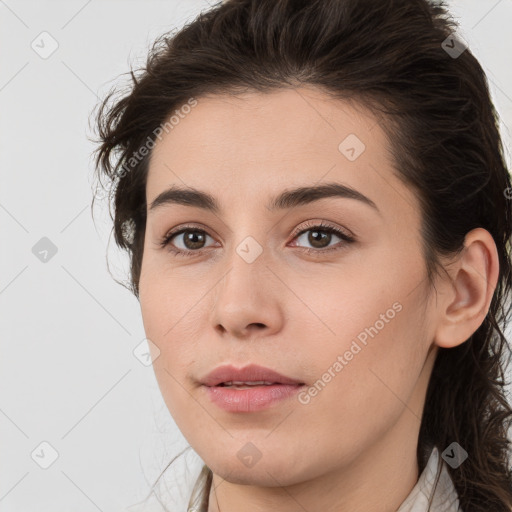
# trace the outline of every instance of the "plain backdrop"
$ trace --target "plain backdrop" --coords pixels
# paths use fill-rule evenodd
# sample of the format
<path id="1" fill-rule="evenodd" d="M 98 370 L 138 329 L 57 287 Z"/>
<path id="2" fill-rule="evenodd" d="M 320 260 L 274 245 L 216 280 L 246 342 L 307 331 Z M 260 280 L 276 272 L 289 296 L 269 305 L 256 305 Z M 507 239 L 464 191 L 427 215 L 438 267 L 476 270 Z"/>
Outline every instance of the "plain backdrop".
<path id="1" fill-rule="evenodd" d="M 133 352 L 143 350 L 145 339 L 138 301 L 107 272 L 107 257 L 113 277 L 127 281 L 127 261 L 109 237 L 111 226 L 107 212 L 99 203 L 92 221 L 91 210 L 93 172 L 90 115 L 98 101 L 115 83 L 128 83 L 121 75 L 142 64 L 156 35 L 181 27 L 210 5 L 205 1 L 180 0 L 76 0 L 58 1 L 0 0 L 0 224 L 2 229 L 0 287 L 0 440 L 0 508 L 1 512 L 121 511 L 143 499 L 164 466 L 187 445 L 168 413 L 157 386 L 152 367 L 144 365 Z M 460 32 L 487 72 L 493 98 L 502 120 L 501 126 L 509 167 L 512 118 L 512 0 L 466 0 L 451 3 L 451 10 L 461 25 Z M 179 510 L 183 510 L 201 461 L 190 449 L 164 480 Z"/>

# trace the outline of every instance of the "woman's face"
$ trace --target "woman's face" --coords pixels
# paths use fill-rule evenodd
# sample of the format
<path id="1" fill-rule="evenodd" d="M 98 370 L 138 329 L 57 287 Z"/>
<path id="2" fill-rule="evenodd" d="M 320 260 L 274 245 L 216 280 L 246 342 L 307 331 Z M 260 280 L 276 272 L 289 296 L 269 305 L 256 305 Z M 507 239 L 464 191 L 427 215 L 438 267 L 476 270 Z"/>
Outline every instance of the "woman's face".
<path id="1" fill-rule="evenodd" d="M 303 88 L 237 97 L 215 96 L 200 98 L 154 146 L 147 182 L 148 213 L 140 285 L 140 301 L 146 336 L 153 342 L 154 369 L 165 403 L 184 436 L 213 472 L 232 482 L 272 486 L 293 484 L 344 468 L 379 446 L 382 454 L 416 446 L 424 397 L 433 360 L 433 306 L 426 295 L 427 283 L 421 250 L 419 206 L 416 196 L 395 177 L 388 152 L 388 142 L 377 120 L 363 109 L 342 101 L 334 102 L 318 90 Z M 285 398 L 261 407 L 249 401 L 242 410 L 226 410 L 213 401 L 201 380 L 215 368 L 226 363 L 241 368 L 253 362 L 305 384 Z M 152 202 L 168 188 L 194 189 L 213 197 L 218 209 L 214 211 L 191 200 L 161 201 L 151 209 Z M 335 183 L 354 190 L 362 196 L 309 194 L 308 189 Z M 169 232 L 185 227 L 189 230 L 173 237 L 165 248 L 159 244 Z M 299 187 L 307 191 L 289 196 L 271 208 L 274 199 Z M 327 231 L 325 226 L 340 230 L 343 236 Z"/>

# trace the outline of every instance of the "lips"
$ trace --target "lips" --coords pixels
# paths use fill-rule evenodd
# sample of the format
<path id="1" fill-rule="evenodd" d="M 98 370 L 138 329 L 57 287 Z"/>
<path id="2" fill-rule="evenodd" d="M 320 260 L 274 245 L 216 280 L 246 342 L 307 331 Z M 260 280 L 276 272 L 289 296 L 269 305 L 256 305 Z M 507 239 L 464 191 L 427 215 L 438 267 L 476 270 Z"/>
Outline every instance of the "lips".
<path id="1" fill-rule="evenodd" d="M 201 380 L 201 389 L 206 394 L 213 404 L 230 413 L 255 413 L 282 404 L 287 400 L 289 401 L 297 394 L 304 384 L 299 380 L 283 375 L 271 369 L 257 365 L 251 364 L 243 368 L 237 368 L 231 365 L 223 365 L 215 369 Z"/>
<path id="2" fill-rule="evenodd" d="M 208 374 L 201 380 L 201 384 L 211 387 L 214 386 L 232 385 L 245 385 L 264 386 L 272 384 L 303 385 L 302 381 L 288 377 L 268 368 L 252 364 L 239 369 L 231 365 L 221 365 Z"/>

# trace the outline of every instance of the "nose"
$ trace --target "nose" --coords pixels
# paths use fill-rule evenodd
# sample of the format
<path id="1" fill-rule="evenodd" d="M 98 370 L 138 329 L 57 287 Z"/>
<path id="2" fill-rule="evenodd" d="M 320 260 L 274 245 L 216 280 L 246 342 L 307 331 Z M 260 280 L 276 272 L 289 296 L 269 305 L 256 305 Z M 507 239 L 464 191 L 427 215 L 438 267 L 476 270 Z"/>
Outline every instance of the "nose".
<path id="1" fill-rule="evenodd" d="M 232 334 L 237 338 L 242 339 L 249 339 L 255 337 L 261 336 L 260 332 L 264 332 L 267 327 L 264 323 L 258 322 L 254 322 L 249 324 L 245 327 L 240 328 L 240 325 L 234 322 L 229 325 L 225 325 L 221 324 L 216 325 L 216 329 L 222 334 L 230 332 Z"/>
<path id="2" fill-rule="evenodd" d="M 248 263 L 236 254 L 229 270 L 214 289 L 213 325 L 218 334 L 225 337 L 231 336 L 240 339 L 251 339 L 255 337 L 268 336 L 281 328 L 283 319 L 283 306 L 280 302 L 285 295 L 279 280 L 268 267 L 263 259 Z"/>

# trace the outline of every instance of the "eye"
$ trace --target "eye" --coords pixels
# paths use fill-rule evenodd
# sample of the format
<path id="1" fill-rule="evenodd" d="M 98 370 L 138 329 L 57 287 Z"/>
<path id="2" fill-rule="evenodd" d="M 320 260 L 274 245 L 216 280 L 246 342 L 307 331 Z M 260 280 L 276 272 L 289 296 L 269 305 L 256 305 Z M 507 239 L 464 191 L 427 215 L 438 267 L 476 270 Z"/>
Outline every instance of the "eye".
<path id="1" fill-rule="evenodd" d="M 169 250 L 177 255 L 191 255 L 200 251 L 203 247 L 207 237 L 211 238 L 205 231 L 194 226 L 185 226 L 180 229 L 169 233 L 163 237 L 159 244 L 162 247 L 168 247 Z M 185 244 L 184 247 L 176 247 L 172 241 L 175 237 L 179 241 L 181 236 L 181 245 Z M 183 237 L 180 235 L 186 235 Z"/>
<path id="2" fill-rule="evenodd" d="M 338 228 L 321 222 L 320 224 L 312 223 L 299 231 L 294 234 L 294 239 L 306 238 L 306 242 L 312 244 L 313 248 L 302 248 L 300 249 L 309 254 L 318 255 L 335 250 L 339 250 L 344 246 L 357 240 L 352 236 Z M 157 244 L 163 248 L 167 247 L 169 251 L 178 256 L 191 256 L 200 252 L 204 247 L 207 237 L 212 238 L 203 230 L 194 226 L 184 226 L 177 230 L 173 231 L 165 235 Z M 341 245 L 325 248 L 332 240 L 332 235 L 334 235 L 343 241 Z M 181 240 L 182 247 L 176 247 L 173 239 Z M 311 232 L 310 236 L 304 237 L 307 232 Z"/>
<path id="3" fill-rule="evenodd" d="M 294 239 L 300 240 L 302 237 L 306 243 L 310 243 L 314 248 L 303 248 L 303 250 L 309 254 L 318 255 L 335 250 L 339 250 L 345 245 L 354 242 L 355 238 L 347 233 L 336 227 L 322 223 L 309 225 L 305 229 L 301 229 L 295 236 Z M 332 240 L 332 235 L 334 235 L 342 240 L 341 247 L 340 245 L 326 248 Z M 311 233 L 310 234 L 306 236 L 307 233 Z"/>

